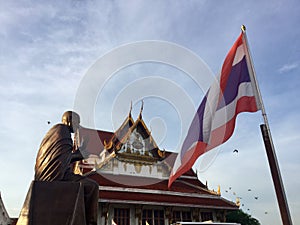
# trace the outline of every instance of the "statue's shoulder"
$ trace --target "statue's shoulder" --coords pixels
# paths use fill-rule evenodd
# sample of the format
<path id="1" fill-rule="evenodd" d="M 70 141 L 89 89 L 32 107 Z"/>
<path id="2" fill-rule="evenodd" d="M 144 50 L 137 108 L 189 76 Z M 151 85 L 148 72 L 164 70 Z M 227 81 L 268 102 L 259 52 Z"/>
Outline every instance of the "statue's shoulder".
<path id="1" fill-rule="evenodd" d="M 55 125 L 50 129 L 57 130 L 68 130 L 69 129 L 67 125 L 60 123 L 59 123 Z"/>
<path id="2" fill-rule="evenodd" d="M 59 124 L 56 124 L 52 127 L 55 128 L 67 128 L 67 125 L 66 125 L 62 123 L 57 123 Z"/>
<path id="3" fill-rule="evenodd" d="M 69 128 L 67 125 L 59 123 L 59 124 L 54 125 L 48 132 L 47 135 L 55 135 L 53 134 L 60 135 L 68 135 L 69 137 L 70 133 Z"/>

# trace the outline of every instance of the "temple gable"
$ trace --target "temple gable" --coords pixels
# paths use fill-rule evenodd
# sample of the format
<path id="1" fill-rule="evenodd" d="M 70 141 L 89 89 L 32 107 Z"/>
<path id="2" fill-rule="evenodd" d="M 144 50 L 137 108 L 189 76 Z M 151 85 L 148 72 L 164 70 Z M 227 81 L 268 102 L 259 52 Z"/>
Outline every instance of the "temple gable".
<path id="1" fill-rule="evenodd" d="M 125 175 L 149 177 L 163 179 L 168 178 L 170 173 L 170 166 L 164 161 L 165 155 L 165 151 L 159 149 L 150 132 L 142 118 L 141 113 L 134 122 L 130 112 L 128 116 L 121 125 L 113 134 L 109 140 L 105 139 L 103 148 L 98 155 L 91 155 L 84 163 L 86 168 L 93 167 L 103 173 L 108 173 Z M 108 155 L 113 155 L 109 161 L 107 161 Z"/>

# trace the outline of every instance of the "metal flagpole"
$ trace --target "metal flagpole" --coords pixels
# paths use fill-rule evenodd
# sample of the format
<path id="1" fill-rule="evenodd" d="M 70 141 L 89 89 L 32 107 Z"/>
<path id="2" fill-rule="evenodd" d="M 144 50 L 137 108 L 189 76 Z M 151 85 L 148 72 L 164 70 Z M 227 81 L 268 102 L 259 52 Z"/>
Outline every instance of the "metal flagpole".
<path id="1" fill-rule="evenodd" d="M 281 215 L 281 220 L 282 218 L 283 225 L 292 225 L 292 222 L 285 193 L 283 184 L 276 155 L 274 145 L 272 139 L 268 121 L 261 95 L 252 61 L 251 55 L 249 51 L 247 38 L 246 33 L 246 28 L 243 24 L 241 28 L 243 33 L 243 41 L 245 45 L 246 59 L 250 68 L 248 67 L 249 72 L 253 86 L 255 90 L 257 103 L 262 112 L 264 123 L 260 125 L 261 130 L 266 151 L 268 159 L 269 165 L 278 202 Z"/>

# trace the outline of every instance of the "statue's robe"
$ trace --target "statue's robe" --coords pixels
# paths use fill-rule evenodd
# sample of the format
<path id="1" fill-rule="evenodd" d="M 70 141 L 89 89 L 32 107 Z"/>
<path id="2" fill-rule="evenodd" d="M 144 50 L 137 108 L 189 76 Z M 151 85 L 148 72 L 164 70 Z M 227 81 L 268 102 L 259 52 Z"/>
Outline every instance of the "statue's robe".
<path id="1" fill-rule="evenodd" d="M 68 126 L 64 124 L 57 124 L 50 129 L 42 141 L 37 155 L 35 169 L 35 181 L 58 181 L 63 180 L 66 173 L 71 172 L 70 166 L 71 158 L 72 154 L 73 144 L 70 131 Z"/>
<path id="2" fill-rule="evenodd" d="M 68 126 L 63 124 L 57 124 L 50 129 L 42 141 L 37 155 L 35 169 L 35 178 L 30 187 L 18 220 L 17 225 L 31 225 L 54 224 L 74 225 L 97 224 L 98 201 L 99 191 L 98 184 L 92 180 L 73 173 L 70 166 L 72 157 L 73 143 L 70 130 Z"/>

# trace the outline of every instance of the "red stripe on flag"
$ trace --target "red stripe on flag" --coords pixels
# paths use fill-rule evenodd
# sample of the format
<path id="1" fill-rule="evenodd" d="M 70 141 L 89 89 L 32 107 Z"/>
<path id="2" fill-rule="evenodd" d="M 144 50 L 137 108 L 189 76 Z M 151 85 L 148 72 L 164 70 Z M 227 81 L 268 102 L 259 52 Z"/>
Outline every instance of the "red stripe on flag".
<path id="1" fill-rule="evenodd" d="M 171 175 L 168 184 L 168 188 L 170 188 L 171 184 L 180 176 L 184 173 L 188 171 L 193 165 L 194 163 L 200 155 L 204 153 L 207 146 L 207 144 L 203 142 L 197 142 L 197 144 L 193 147 L 188 150 L 184 156 L 181 162 L 181 166 L 177 169 L 175 174 L 172 177 Z"/>
<path id="2" fill-rule="evenodd" d="M 206 151 L 210 150 L 222 144 L 228 140 L 232 135 L 234 131 L 236 119 L 237 115 L 242 112 L 255 112 L 257 111 L 257 107 L 255 99 L 252 95 L 252 97 L 246 96 L 242 96 L 237 102 L 235 113 L 234 117 L 225 124 L 211 132 L 211 137 L 210 143 L 207 148 Z"/>
<path id="3" fill-rule="evenodd" d="M 221 73 L 221 77 L 220 84 L 221 94 L 223 93 L 226 87 L 228 78 L 230 73 L 232 69 L 232 65 L 235 57 L 237 48 L 242 44 L 243 44 L 242 37 L 242 32 L 230 50 L 225 59 L 222 68 Z"/>

